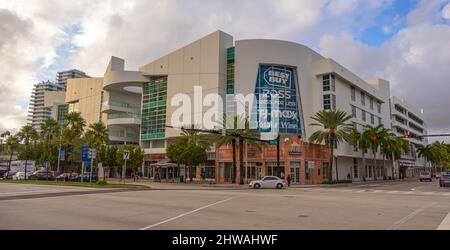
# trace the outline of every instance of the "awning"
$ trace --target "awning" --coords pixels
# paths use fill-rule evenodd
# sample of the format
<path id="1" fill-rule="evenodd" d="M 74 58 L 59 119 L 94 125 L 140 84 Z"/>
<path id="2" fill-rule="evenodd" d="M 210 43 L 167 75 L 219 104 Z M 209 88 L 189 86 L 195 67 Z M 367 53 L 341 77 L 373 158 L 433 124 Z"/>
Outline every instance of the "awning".
<path id="1" fill-rule="evenodd" d="M 158 163 L 150 164 L 150 166 L 151 166 L 159 168 L 160 167 L 175 167 L 178 165 L 174 163 L 170 163 L 170 159 L 163 159 L 157 162 Z"/>

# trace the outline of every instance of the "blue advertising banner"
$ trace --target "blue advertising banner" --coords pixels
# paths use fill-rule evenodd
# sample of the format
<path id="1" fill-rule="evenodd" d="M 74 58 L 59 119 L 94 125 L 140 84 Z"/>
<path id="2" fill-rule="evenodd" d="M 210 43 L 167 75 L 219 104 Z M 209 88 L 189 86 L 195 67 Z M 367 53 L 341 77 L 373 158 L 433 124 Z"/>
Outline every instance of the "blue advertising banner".
<path id="1" fill-rule="evenodd" d="M 258 130 L 264 133 L 271 132 L 271 122 L 274 115 L 279 117 L 279 133 L 301 135 L 302 133 L 301 124 L 296 87 L 297 85 L 294 69 L 293 67 L 268 65 L 260 65 L 258 73 L 255 94 L 257 101 L 257 106 L 258 110 L 257 115 L 259 123 L 258 126 Z M 279 112 L 272 112 L 272 103 L 275 97 L 278 97 Z"/>

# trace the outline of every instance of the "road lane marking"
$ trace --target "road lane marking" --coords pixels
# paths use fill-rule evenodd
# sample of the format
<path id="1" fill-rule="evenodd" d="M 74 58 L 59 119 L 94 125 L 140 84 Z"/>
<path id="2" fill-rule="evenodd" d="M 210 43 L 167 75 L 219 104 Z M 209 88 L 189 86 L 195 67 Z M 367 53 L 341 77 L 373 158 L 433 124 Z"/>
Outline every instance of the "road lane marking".
<path id="1" fill-rule="evenodd" d="M 414 211 L 400 220 L 396 222 L 387 229 L 389 230 L 396 230 L 402 225 L 420 213 L 433 206 L 436 204 L 437 204 L 437 202 L 433 202 L 433 203 L 423 206 Z"/>
<path id="2" fill-rule="evenodd" d="M 450 211 L 447 216 L 446 216 L 438 227 L 437 230 L 450 230 Z"/>
<path id="3" fill-rule="evenodd" d="M 362 193 L 367 191 L 365 190 L 360 190 L 355 193 Z"/>
<path id="4" fill-rule="evenodd" d="M 227 202 L 236 199 L 240 197 L 233 197 L 213 203 L 196 209 L 179 215 L 165 220 L 154 224 L 140 229 L 141 230 L 145 230 L 161 225 L 166 223 L 183 217 L 194 213 L 205 209 L 213 206 Z"/>

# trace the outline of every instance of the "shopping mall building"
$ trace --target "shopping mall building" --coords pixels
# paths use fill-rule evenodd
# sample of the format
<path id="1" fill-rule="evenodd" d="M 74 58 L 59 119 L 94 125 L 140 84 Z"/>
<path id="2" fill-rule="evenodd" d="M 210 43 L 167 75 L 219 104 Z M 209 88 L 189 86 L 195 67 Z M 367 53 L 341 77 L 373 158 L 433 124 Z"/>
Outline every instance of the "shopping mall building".
<path id="1" fill-rule="evenodd" d="M 211 116 L 211 111 L 231 113 L 243 115 L 233 97 L 253 95 L 257 101 L 244 104 L 248 117 L 256 117 L 256 127 L 261 132 L 268 132 L 267 124 L 261 120 L 272 121 L 271 112 L 263 113 L 259 109 L 263 99 L 270 107 L 271 99 L 277 97 L 279 105 L 278 122 L 282 144 L 281 164 L 282 172 L 292 174 L 293 180 L 302 184 L 320 182 L 329 166 L 328 151 L 325 146 L 308 144 L 306 139 L 319 128 L 308 125 L 314 121 L 310 117 L 320 110 L 343 110 L 352 116 L 352 124 L 361 131 L 365 125 L 375 126 L 381 124 L 391 129 L 390 92 L 389 82 L 381 79 L 364 80 L 330 58 L 326 58 L 304 45 L 286 41 L 257 39 L 235 41 L 231 35 L 218 31 L 145 65 L 134 71 L 125 71 L 125 60 L 112 57 L 103 77 L 68 80 L 66 101 L 69 105 L 68 111 L 79 111 L 89 124 L 101 120 L 109 127 L 111 144 L 140 144 L 145 152 L 145 163 L 142 170 L 146 177 L 167 180 L 177 180 L 180 175 L 217 182 L 229 182 L 232 169 L 231 146 L 226 146 L 208 152 L 208 161 L 204 166 L 191 169 L 179 168 L 167 161 L 165 152 L 169 139 L 180 135 L 180 129 L 166 127 L 194 124 L 198 127 L 204 127 L 205 121 L 218 122 L 221 116 Z M 337 172 L 333 166 L 333 178 L 362 180 L 362 152 L 343 142 L 335 149 Z M 273 145 L 261 151 L 246 145 L 244 159 L 247 169 L 244 174 L 248 179 L 277 173 Z M 383 162 L 381 155 L 377 155 L 377 162 L 366 160 L 367 179 L 390 177 L 392 165 L 390 161 Z M 188 113 L 181 112 L 181 105 L 189 106 Z M 394 174 L 398 175 L 398 168 L 394 167 Z M 373 159 L 370 151 L 366 157 Z"/>

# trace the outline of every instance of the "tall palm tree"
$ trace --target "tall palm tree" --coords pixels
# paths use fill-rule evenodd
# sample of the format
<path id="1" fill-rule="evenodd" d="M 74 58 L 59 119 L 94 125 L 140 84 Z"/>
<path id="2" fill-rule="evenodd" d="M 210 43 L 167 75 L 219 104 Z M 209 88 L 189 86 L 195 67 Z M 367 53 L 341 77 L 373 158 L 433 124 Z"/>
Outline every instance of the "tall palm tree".
<path id="1" fill-rule="evenodd" d="M 361 150 L 362 160 L 362 171 L 360 171 L 360 175 L 361 175 L 363 180 L 366 181 L 366 175 L 367 175 L 365 167 L 366 165 L 366 151 L 369 147 L 369 143 L 370 139 L 367 133 L 363 132 L 364 133 L 361 133 L 355 129 L 352 129 L 351 133 L 350 131 L 348 142 L 352 145 L 360 150 Z"/>
<path id="2" fill-rule="evenodd" d="M 353 125 L 346 123 L 353 118 L 346 113 L 346 112 L 338 110 L 339 111 L 320 111 L 310 118 L 314 120 L 318 123 L 311 123 L 310 126 L 322 127 L 323 129 L 315 132 L 310 136 L 309 141 L 315 143 L 324 143 L 328 145 L 330 152 L 330 166 L 328 175 L 330 180 L 332 180 L 332 171 L 334 156 L 334 145 L 344 141 L 348 141 Z M 339 180 L 338 173 L 337 164 L 336 167 L 336 179 Z"/>
<path id="3" fill-rule="evenodd" d="M 368 126 L 366 131 L 368 135 L 370 138 L 369 144 L 373 154 L 373 169 L 372 167 L 373 172 L 374 180 L 377 180 L 377 170 L 376 172 L 377 166 L 377 162 L 376 157 L 378 150 L 382 143 L 382 139 L 386 138 L 388 136 L 389 132 L 388 130 L 384 128 L 384 125 L 379 125 L 375 127 Z"/>
<path id="4" fill-rule="evenodd" d="M 248 117 L 240 116 L 230 116 L 224 115 L 222 121 L 222 127 L 226 129 L 227 134 L 239 134 L 246 137 L 255 138 L 259 138 L 260 134 L 258 131 L 250 128 L 250 122 Z M 232 145 L 232 156 L 233 160 L 232 183 L 236 182 L 236 136 L 221 135 L 211 137 L 217 148 L 226 145 Z M 243 155 L 244 141 L 242 138 L 239 140 L 240 162 L 240 183 L 243 184 L 244 170 Z M 262 149 L 262 144 L 258 142 L 252 140 L 248 140 L 246 145 L 254 146 L 260 150 Z M 231 125 L 232 128 L 229 128 L 229 121 L 232 120 Z"/>
<path id="5" fill-rule="evenodd" d="M 10 154 L 10 156 L 8 166 L 8 171 L 10 171 L 11 167 L 12 158 L 14 153 L 18 148 L 18 146 L 20 142 L 20 140 L 17 135 L 12 135 L 14 136 L 9 136 L 7 140 L 6 141 L 6 145 Z"/>
<path id="6" fill-rule="evenodd" d="M 63 126 L 64 126 L 61 134 L 62 135 L 61 142 L 61 143 L 64 147 L 67 153 L 67 157 L 69 157 L 73 152 L 72 153 L 74 146 L 75 141 L 79 139 L 83 133 L 84 132 L 84 128 L 86 125 L 86 121 L 82 118 L 80 113 L 74 112 L 70 112 L 72 113 L 67 113 L 65 116 L 65 122 Z M 72 166 L 73 164 L 73 157 L 70 158 L 70 160 Z"/>
<path id="7" fill-rule="evenodd" d="M 37 140 L 38 136 L 38 134 L 36 130 L 30 125 L 25 125 L 27 126 L 23 126 L 17 134 L 18 138 L 24 142 L 25 146 L 26 153 L 25 154 L 25 177 L 24 175 L 25 181 L 27 178 L 27 166 L 29 155 L 29 150 L 30 152 L 29 146 L 30 148 L 30 143 Z"/>
<path id="8" fill-rule="evenodd" d="M 94 148 L 96 152 L 99 152 L 101 146 L 107 144 L 109 141 L 109 137 L 108 130 L 102 121 L 95 123 L 90 125 L 84 136 L 88 146 Z M 98 158 L 96 159 L 97 161 L 95 162 L 98 162 Z"/>
<path id="9" fill-rule="evenodd" d="M 41 126 L 41 137 L 46 146 L 47 147 L 44 147 L 45 160 L 46 160 L 48 165 L 47 169 L 47 173 L 50 167 L 50 161 L 51 143 L 54 136 L 54 135 L 58 133 L 60 129 L 60 127 L 57 121 L 53 119 L 47 119 Z"/>
<path id="10" fill-rule="evenodd" d="M 427 146 L 421 145 L 419 145 L 417 149 L 418 155 L 420 157 L 425 159 L 424 168 L 425 170 L 426 168 L 427 162 L 431 159 L 433 155 L 432 146 L 430 145 L 425 145 Z"/>
<path id="11" fill-rule="evenodd" d="M 389 157 L 392 161 L 392 167 L 391 171 L 392 179 L 395 179 L 394 172 L 394 167 L 395 161 L 398 161 L 403 153 L 408 154 L 410 151 L 409 141 L 408 141 L 403 138 L 395 136 L 393 136 L 393 138 L 390 143 L 388 148 L 389 156 L 388 154 Z"/>

